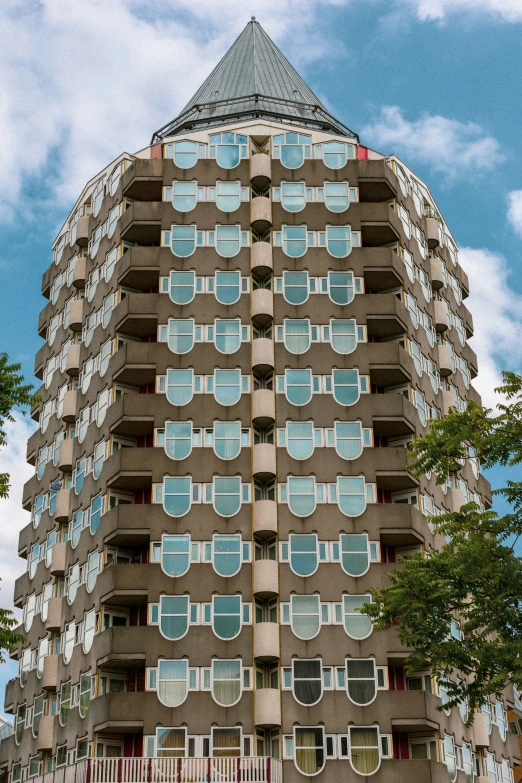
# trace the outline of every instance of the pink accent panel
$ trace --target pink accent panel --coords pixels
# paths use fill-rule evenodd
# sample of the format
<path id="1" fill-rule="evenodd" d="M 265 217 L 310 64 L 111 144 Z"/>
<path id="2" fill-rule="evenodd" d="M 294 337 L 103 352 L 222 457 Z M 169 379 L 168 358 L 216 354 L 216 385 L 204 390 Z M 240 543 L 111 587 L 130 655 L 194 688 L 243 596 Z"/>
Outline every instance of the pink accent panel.
<path id="1" fill-rule="evenodd" d="M 365 147 L 361 145 L 359 145 L 358 150 L 358 159 L 361 160 L 367 160 L 368 158 L 368 148 Z"/>
<path id="2" fill-rule="evenodd" d="M 162 157 L 162 144 L 160 143 L 155 145 L 154 145 L 150 148 L 151 152 L 150 157 L 152 159 L 161 159 Z"/>
<path id="3" fill-rule="evenodd" d="M 409 759 L 409 754 L 408 735 L 404 733 L 399 733 L 400 743 L 400 759 Z"/>

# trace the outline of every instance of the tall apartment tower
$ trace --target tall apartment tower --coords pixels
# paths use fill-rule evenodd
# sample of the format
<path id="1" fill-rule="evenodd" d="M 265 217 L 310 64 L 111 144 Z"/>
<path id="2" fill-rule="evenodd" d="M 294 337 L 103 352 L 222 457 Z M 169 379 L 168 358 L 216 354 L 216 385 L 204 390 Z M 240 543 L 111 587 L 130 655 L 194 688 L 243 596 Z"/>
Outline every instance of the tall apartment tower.
<path id="1" fill-rule="evenodd" d="M 133 155 L 125 153 L 87 183 L 54 245 L 54 260 L 43 276 L 44 307 L 37 328 L 45 342 L 35 358 L 41 401 L 31 416 L 40 424 L 27 446 L 35 474 L 24 487 L 23 504 L 33 516 L 20 535 L 19 552 L 28 569 L 16 582 L 15 603 L 23 612 L 25 643 L 16 650 L 20 673 L 6 688 L 6 711 L 14 716 L 14 735 L 1 743 L 0 761 L 10 783 L 220 783 L 297 783 L 315 775 L 318 781 L 453 782 L 510 783 L 519 751 L 507 733 L 506 710 L 515 707 L 513 693 L 487 703 L 468 729 L 466 708 L 438 711 L 445 694 L 428 670 L 405 675 L 405 651 L 395 631 L 375 632 L 367 616 L 358 612 L 400 557 L 444 544 L 426 518 L 472 500 L 489 508 L 492 494 L 473 459 L 442 488 L 429 475 L 416 480 L 408 470 L 407 443 L 426 432 L 428 421 L 479 397 L 471 384 L 478 364 L 469 344 L 473 321 L 465 305 L 469 282 L 458 262 L 458 249 L 426 185 L 403 163 L 369 149 L 323 106 L 256 21 L 252 20 L 179 116 L 155 134 L 149 146 Z M 451 633 L 462 638 L 457 619 Z"/>

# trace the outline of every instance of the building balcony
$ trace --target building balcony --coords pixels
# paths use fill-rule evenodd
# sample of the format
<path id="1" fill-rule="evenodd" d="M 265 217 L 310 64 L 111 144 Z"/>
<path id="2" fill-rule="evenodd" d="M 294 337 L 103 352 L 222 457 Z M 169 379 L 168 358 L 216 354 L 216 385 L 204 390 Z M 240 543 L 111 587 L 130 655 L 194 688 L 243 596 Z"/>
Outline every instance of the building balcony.
<path id="1" fill-rule="evenodd" d="M 34 370 L 34 374 L 39 380 L 43 380 L 43 374 L 45 360 L 50 357 L 51 353 L 49 346 L 45 343 L 43 344 L 35 355 Z"/>
<path id="2" fill-rule="evenodd" d="M 102 515 L 100 523 L 100 531 L 103 535 L 103 543 L 117 546 L 139 546 L 155 539 L 159 540 L 163 531 L 165 522 L 165 514 L 161 505 L 147 505 L 145 510 L 143 504 L 120 504 Z"/>
<path id="3" fill-rule="evenodd" d="M 253 504 L 253 533 L 260 538 L 270 538 L 278 533 L 277 511 L 277 503 L 273 500 L 256 500 Z"/>
<path id="4" fill-rule="evenodd" d="M 272 245 L 267 242 L 256 242 L 252 244 L 251 251 L 251 270 L 254 274 L 258 274 L 263 278 L 273 270 L 273 252 Z"/>
<path id="5" fill-rule="evenodd" d="M 58 469 L 63 472 L 70 472 L 74 461 L 73 457 L 74 447 L 74 440 L 70 438 L 65 438 L 60 444 L 59 450 Z"/>
<path id="6" fill-rule="evenodd" d="M 400 240 L 402 235 L 402 225 L 398 216 L 389 205 L 386 201 L 379 203 L 361 203 L 359 207 L 360 221 L 361 219 L 362 242 L 363 246 L 380 246 L 389 244 Z"/>
<path id="7" fill-rule="evenodd" d="M 84 300 L 77 299 L 72 303 L 71 307 L 69 323 L 69 327 L 72 331 L 77 332 L 82 330 L 84 318 L 84 310 L 85 304 Z"/>
<path id="8" fill-rule="evenodd" d="M 255 704 L 254 721 L 256 726 L 264 728 L 274 728 L 281 725 L 281 707 L 280 690 L 272 688 L 264 688 L 255 690 Z"/>
<path id="9" fill-rule="evenodd" d="M 361 258 L 362 271 L 364 275 L 365 289 L 366 293 L 376 293 L 404 285 L 405 271 L 405 266 L 395 250 L 391 247 L 368 247 L 363 250 L 357 248 L 353 250 L 354 260 Z"/>
<path id="10" fill-rule="evenodd" d="M 132 492 L 151 488 L 153 469 L 153 465 L 160 467 L 160 462 L 165 455 L 158 450 L 151 449 L 147 452 L 136 448 L 124 448 L 117 451 L 105 461 L 102 472 L 101 480 L 106 482 L 107 486 L 113 489 Z"/>
<path id="11" fill-rule="evenodd" d="M 52 597 L 48 603 L 48 611 L 47 618 L 45 622 L 45 627 L 46 631 L 55 632 L 62 630 L 64 609 L 64 603 L 65 599 L 62 597 Z"/>
<path id="12" fill-rule="evenodd" d="M 251 302 L 251 318 L 257 325 L 264 326 L 274 319 L 274 300 L 272 291 L 264 288 L 260 288 L 252 291 Z"/>
<path id="13" fill-rule="evenodd" d="M 252 420 L 257 424 L 262 427 L 266 426 L 275 420 L 275 394 L 273 390 L 265 389 L 258 389 L 252 392 Z"/>
<path id="14" fill-rule="evenodd" d="M 442 260 L 439 256 L 434 255 L 430 257 L 430 278 L 433 289 L 439 289 L 443 287 L 445 278 L 444 273 L 444 264 Z"/>
<path id="15" fill-rule="evenodd" d="M 148 603 L 149 581 L 155 577 L 155 569 L 151 569 L 148 564 L 114 564 L 105 568 L 98 576 L 96 586 L 97 593 L 100 597 L 100 603 L 110 603 L 117 606 L 135 606 Z"/>
<path id="16" fill-rule="evenodd" d="M 93 783 L 163 783 L 167 780 L 173 783 L 210 783 L 215 780 L 224 783 L 237 783 L 244 781 L 259 783 L 282 783 L 282 761 L 268 757 L 214 757 L 210 758 L 166 758 L 162 759 L 134 758 L 97 758 L 80 761 L 73 765 L 59 768 L 54 772 L 34 778 L 35 783 L 66 783 L 77 780 Z M 114 729 L 121 733 L 121 729 Z"/>
<path id="17" fill-rule="evenodd" d="M 278 561 L 266 559 L 261 559 L 254 562 L 254 574 L 253 591 L 256 596 L 263 599 L 271 598 L 279 594 Z"/>
<path id="18" fill-rule="evenodd" d="M 42 679 L 42 689 L 45 690 L 54 692 L 57 690 L 59 681 L 58 678 L 59 655 L 47 655 L 44 660 Z"/>
<path id="19" fill-rule="evenodd" d="M 76 261 L 75 265 L 74 265 L 72 282 L 73 286 L 79 289 L 84 289 L 87 277 L 86 270 L 86 262 L 87 260 L 85 256 L 80 256 Z"/>
<path id="20" fill-rule="evenodd" d="M 273 340 L 266 338 L 259 338 L 252 341 L 252 368 L 264 375 L 274 369 L 274 344 Z"/>
<path id="21" fill-rule="evenodd" d="M 270 155 L 262 153 L 252 154 L 250 161 L 250 180 L 255 187 L 260 187 L 267 186 L 271 180 L 272 175 L 271 168 L 271 159 Z"/>
<path id="22" fill-rule="evenodd" d="M 160 422 L 164 408 L 165 417 L 168 417 L 168 404 L 164 396 L 155 396 L 152 410 L 150 395 L 126 394 L 120 397 L 109 407 L 104 424 L 104 429 L 108 429 L 111 434 L 138 438 L 153 434 L 156 416 Z"/>
<path id="23" fill-rule="evenodd" d="M 280 656 L 279 629 L 279 624 L 270 622 L 254 623 L 254 658 L 266 662 L 277 660 Z"/>
<path id="24" fill-rule="evenodd" d="M 54 743 L 55 726 L 58 720 L 57 716 L 46 715 L 41 717 L 40 720 L 37 742 L 37 749 L 39 752 L 46 751 L 52 751 Z"/>
<path id="25" fill-rule="evenodd" d="M 453 371 L 452 366 L 452 357 L 450 348 L 446 345 L 442 344 L 443 345 L 437 345 L 437 360 L 439 372 L 442 377 L 446 377 L 450 375 Z"/>
<path id="26" fill-rule="evenodd" d="M 159 273 L 161 248 L 157 247 L 141 247 L 137 246 L 127 250 L 119 261 L 117 266 L 118 274 L 118 281 L 120 285 L 146 292 L 153 290 L 158 290 L 159 284 Z"/>
<path id="27" fill-rule="evenodd" d="M 163 161 L 160 159 L 144 159 L 136 158 L 124 173 L 121 179 L 122 196 L 139 201 L 162 201 L 163 173 Z"/>
<path id="28" fill-rule="evenodd" d="M 81 344 L 72 344 L 68 349 L 66 359 L 66 370 L 67 374 L 71 377 L 75 377 L 79 375 L 80 365 L 80 352 Z"/>
<path id="29" fill-rule="evenodd" d="M 250 219 L 252 227 L 257 231 L 261 233 L 267 230 L 272 223 L 272 219 L 271 200 L 265 196 L 257 196 L 252 199 L 251 204 L 251 210 Z"/>
<path id="30" fill-rule="evenodd" d="M 127 335 L 140 338 L 151 336 L 156 336 L 157 332 L 159 301 L 159 294 L 152 293 L 130 293 L 117 306 L 112 315 L 112 321 L 115 331 Z"/>
<path id="31" fill-rule="evenodd" d="M 396 341 L 387 343 L 374 343 L 362 346 L 367 352 L 371 383 L 376 385 L 385 387 L 408 383 L 416 375 L 412 358 L 406 352 Z"/>
<path id="32" fill-rule="evenodd" d="M 165 205 L 160 201 L 135 201 L 124 212 L 120 220 L 120 238 L 122 241 L 133 242 L 144 245 L 160 245 L 161 233 L 162 217 Z"/>
<path id="33" fill-rule="evenodd" d="M 399 184 L 396 176 L 390 166 L 384 158 L 379 160 L 362 160 L 358 161 L 358 175 L 359 197 L 361 202 L 378 202 L 390 200 L 396 196 L 399 191 Z"/>
<path id="34" fill-rule="evenodd" d="M 433 304 L 434 304 L 434 317 L 433 319 L 435 328 L 437 332 L 442 332 L 447 330 L 450 326 L 448 310 L 445 302 L 436 300 Z"/>
<path id="35" fill-rule="evenodd" d="M 74 390 L 70 390 L 65 393 L 63 403 L 62 419 L 66 422 L 71 423 L 75 421 L 77 417 L 77 406 L 78 392 Z"/>
<path id="36" fill-rule="evenodd" d="M 13 679 L 8 681 L 5 688 L 4 703 L 4 713 L 12 715 L 14 712 L 15 706 L 17 702 L 17 697 L 19 690 L 20 684 L 18 679 Z"/>
<path id="37" fill-rule="evenodd" d="M 437 218 L 429 216 L 426 219 L 426 238 L 428 246 L 431 250 L 437 247 L 441 244 L 441 225 Z"/>
<path id="38" fill-rule="evenodd" d="M 51 559 L 50 572 L 52 576 L 62 576 L 65 574 L 67 553 L 67 542 L 59 542 L 54 544 L 52 548 Z"/>
<path id="39" fill-rule="evenodd" d="M 273 444 L 265 443 L 258 443 L 253 446 L 252 461 L 252 471 L 254 476 L 262 480 L 268 480 L 276 475 L 276 449 Z"/>
<path id="40" fill-rule="evenodd" d="M 150 349 L 157 348 L 157 344 L 153 345 L 149 343 L 125 343 L 110 360 L 108 371 L 110 377 L 112 374 L 113 381 L 119 383 L 137 386 L 142 386 L 155 383 L 156 369 L 156 362 L 151 360 L 154 355 L 154 351 Z"/>
<path id="41" fill-rule="evenodd" d="M 364 298 L 368 336 L 370 338 L 385 339 L 403 334 L 407 332 L 411 322 L 407 310 L 398 297 L 393 294 L 374 294 Z"/>

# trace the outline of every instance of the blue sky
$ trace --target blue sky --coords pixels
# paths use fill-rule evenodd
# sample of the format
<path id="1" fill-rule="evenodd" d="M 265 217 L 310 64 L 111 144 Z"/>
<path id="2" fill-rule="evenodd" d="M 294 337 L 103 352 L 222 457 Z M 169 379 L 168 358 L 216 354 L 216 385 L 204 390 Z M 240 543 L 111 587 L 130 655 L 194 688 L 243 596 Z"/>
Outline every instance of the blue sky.
<path id="1" fill-rule="evenodd" d="M 330 110 L 361 135 L 361 141 L 384 153 L 396 153 L 427 182 L 461 249 L 461 262 L 470 276 L 473 293 L 468 301 L 475 320 L 474 346 L 482 369 L 476 384 L 487 403 L 502 368 L 520 371 L 522 363 L 522 277 L 520 261 L 522 241 L 522 0 L 267 0 L 262 4 L 243 0 L 74 0 L 4 0 L 0 9 L 0 82 L 6 89 L 0 100 L 0 270 L 2 281 L 2 350 L 22 363 L 27 380 L 32 378 L 33 358 L 42 343 L 36 332 L 38 314 L 45 303 L 40 294 L 41 276 L 51 261 L 51 243 L 85 182 L 123 150 L 133 152 L 149 143 L 151 133 L 176 115 L 254 13 L 263 26 Z M 0 503 L 4 553 L 0 556 L 1 606 L 10 605 L 13 580 L 24 565 L 15 556 L 18 530 L 28 522 L 20 510 L 21 484 L 30 476 L 24 461 L 28 425 L 20 423 L 9 429 L 11 445 L 0 457 L 0 471 L 6 463 L 13 476 L 12 498 Z M 0 692 L 13 667 L 0 671 Z M 506 479 L 498 470 L 491 477 L 494 484 Z"/>

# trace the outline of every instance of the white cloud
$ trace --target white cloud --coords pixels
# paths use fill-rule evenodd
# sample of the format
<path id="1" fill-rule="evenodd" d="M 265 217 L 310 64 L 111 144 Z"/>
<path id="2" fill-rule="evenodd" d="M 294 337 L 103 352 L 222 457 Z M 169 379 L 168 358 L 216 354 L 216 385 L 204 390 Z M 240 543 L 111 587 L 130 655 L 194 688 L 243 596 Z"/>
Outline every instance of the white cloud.
<path id="1" fill-rule="evenodd" d="M 382 106 L 379 117 L 372 123 L 363 128 L 361 134 L 362 141 L 370 144 L 386 154 L 404 154 L 410 159 L 427 165 L 435 172 L 442 174 L 447 182 L 489 171 L 505 159 L 499 143 L 480 126 L 472 122 L 463 122 L 438 115 L 423 114 L 419 119 L 411 121 L 405 118 L 401 109 L 397 106 Z"/>
<path id="2" fill-rule="evenodd" d="M 501 384 L 501 370 L 522 371 L 522 365 L 522 296 L 514 292 L 510 284 L 511 271 L 505 256 L 488 250 L 463 247 L 459 252 L 459 261 L 469 276 L 470 295 L 465 303 L 472 313 L 474 322 L 474 335 L 470 344 L 478 356 L 479 375 L 472 383 L 481 395 L 484 406 L 494 407 L 497 401 L 492 390 Z"/>
<path id="3" fill-rule="evenodd" d="M 508 195 L 508 220 L 516 233 L 522 236 L 522 190 L 517 190 L 515 191 L 511 191 Z"/>
<path id="4" fill-rule="evenodd" d="M 443 20 L 449 16 L 460 13 L 472 14 L 482 18 L 484 14 L 503 21 L 513 23 L 522 21 L 522 4 L 520 0 L 404 0 L 405 5 L 413 9 L 421 21 Z"/>
<path id="5" fill-rule="evenodd" d="M 5 609 L 13 609 L 13 601 L 14 581 L 24 572 L 24 562 L 17 557 L 19 531 L 28 524 L 30 519 L 29 512 L 22 510 L 22 495 L 24 483 L 34 475 L 34 468 L 26 463 L 27 440 L 34 431 L 36 425 L 30 418 L 18 416 L 14 423 L 6 422 L 4 426 L 8 444 L 0 449 L 0 473 L 9 472 L 11 485 L 9 498 L 0 500 L 0 528 L 2 536 L 2 544 L 0 551 L 0 606 Z"/>
<path id="6" fill-rule="evenodd" d="M 147 145 L 153 131 L 173 118 L 193 94 L 259 6 L 255 0 L 243 0 L 239 7 L 236 0 L 90 0 L 41 0 L 37 4 L 20 0 L 4 0 L 0 5 L 0 139 L 0 218 L 12 219 L 21 201 L 22 188 L 33 178 L 45 175 L 45 199 L 58 199 L 61 205 L 72 205 L 87 180 L 123 151 L 132 152 Z M 319 28 L 321 10 L 328 6 L 344 4 L 350 0 L 264 0 L 261 21 L 268 33 L 285 42 L 290 55 L 312 58 L 324 53 Z"/>

